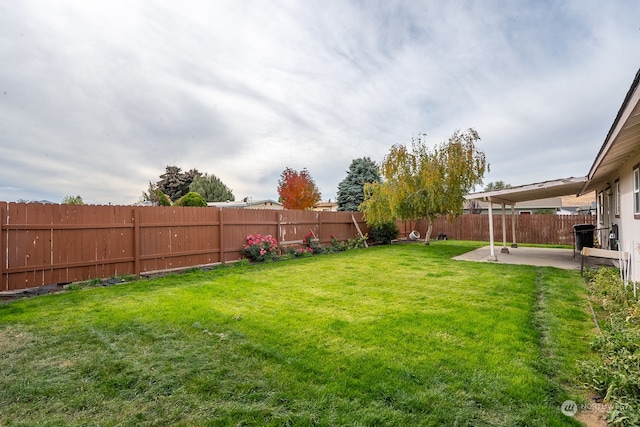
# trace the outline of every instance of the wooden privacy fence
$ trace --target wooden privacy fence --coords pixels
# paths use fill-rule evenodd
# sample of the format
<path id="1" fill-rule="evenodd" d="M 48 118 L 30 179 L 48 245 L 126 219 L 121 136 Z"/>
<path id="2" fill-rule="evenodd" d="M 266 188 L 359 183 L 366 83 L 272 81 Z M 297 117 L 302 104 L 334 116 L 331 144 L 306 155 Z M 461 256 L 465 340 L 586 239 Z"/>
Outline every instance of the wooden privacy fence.
<path id="1" fill-rule="evenodd" d="M 553 215 L 549 214 L 519 215 L 512 216 L 508 214 L 505 216 L 507 244 L 513 242 L 512 229 L 512 221 L 516 221 L 516 243 L 573 245 L 574 241 L 574 232 L 573 225 L 578 224 L 596 224 L 596 217 L 592 215 Z M 484 214 L 465 214 L 451 220 L 445 217 L 439 217 L 434 222 L 432 233 L 432 239 L 440 233 L 446 234 L 448 239 L 459 240 L 490 241 L 488 215 Z M 421 219 L 420 221 L 399 223 L 402 235 L 406 237 L 414 229 L 420 232 L 421 236 L 424 237 L 427 229 L 427 222 Z M 493 214 L 494 239 L 497 245 L 503 241 L 502 224 L 502 214 Z"/>
<path id="2" fill-rule="evenodd" d="M 0 202 L 0 291 L 11 291 L 48 285 L 133 274 L 140 274 L 235 261 L 242 258 L 242 250 L 248 234 L 273 235 L 280 242 L 297 242 L 312 231 L 322 244 L 330 243 L 332 234 L 340 242 L 358 236 L 356 222 L 364 234 L 368 232 L 362 213 L 181 207 L 90 206 Z M 507 241 L 511 243 L 511 221 L 516 220 L 516 239 L 517 243 L 573 244 L 573 224 L 594 223 L 595 218 L 590 216 L 524 215 L 506 216 Z M 489 241 L 488 215 L 463 215 L 451 221 L 439 217 L 434 224 L 432 237 L 444 232 L 449 239 Z M 416 228 L 424 238 L 427 228 L 426 220 L 415 223 L 400 222 L 401 236 L 405 237 Z M 495 242 L 502 242 L 502 215 L 494 215 Z"/>
<path id="3" fill-rule="evenodd" d="M 274 235 L 279 241 L 296 242 L 312 231 L 321 243 L 330 243 L 332 234 L 338 241 L 354 238 L 357 234 L 354 218 L 364 233 L 368 231 L 361 213 L 275 210 L 258 210 L 219 208 L 173 207 L 91 206 L 0 202 L 0 291 L 8 291 L 108 277 L 155 272 L 234 261 L 242 258 L 242 250 L 248 234 Z"/>

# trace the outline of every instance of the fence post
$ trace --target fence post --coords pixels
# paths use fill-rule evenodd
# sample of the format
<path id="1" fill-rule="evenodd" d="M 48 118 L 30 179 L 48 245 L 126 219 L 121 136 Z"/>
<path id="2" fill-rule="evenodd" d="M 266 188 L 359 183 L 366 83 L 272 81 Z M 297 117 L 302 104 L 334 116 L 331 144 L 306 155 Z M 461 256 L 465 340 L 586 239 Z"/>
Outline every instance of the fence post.
<path id="1" fill-rule="evenodd" d="M 279 211 L 275 210 L 274 212 L 275 216 L 275 220 L 277 229 L 276 231 L 277 235 L 277 237 L 276 237 L 279 243 L 282 239 L 281 230 L 281 224 L 280 215 Z"/>
<path id="2" fill-rule="evenodd" d="M 222 264 L 226 263 L 226 255 L 224 245 L 224 237 L 223 216 L 224 208 L 218 208 L 219 210 L 219 237 L 220 257 L 220 261 Z"/>
<path id="3" fill-rule="evenodd" d="M 0 289 L 4 288 L 4 290 L 8 290 L 8 276 L 7 278 L 6 285 L 1 286 L 5 284 L 5 280 L 4 276 L 2 272 L 7 258 L 7 254 L 4 248 L 3 226 L 5 219 L 4 208 L 0 205 Z"/>
<path id="4" fill-rule="evenodd" d="M 140 264 L 140 256 L 141 258 L 140 249 L 140 215 L 139 208 L 134 208 L 133 212 L 134 232 L 133 240 L 134 260 L 134 274 L 139 275 L 141 271 Z"/>

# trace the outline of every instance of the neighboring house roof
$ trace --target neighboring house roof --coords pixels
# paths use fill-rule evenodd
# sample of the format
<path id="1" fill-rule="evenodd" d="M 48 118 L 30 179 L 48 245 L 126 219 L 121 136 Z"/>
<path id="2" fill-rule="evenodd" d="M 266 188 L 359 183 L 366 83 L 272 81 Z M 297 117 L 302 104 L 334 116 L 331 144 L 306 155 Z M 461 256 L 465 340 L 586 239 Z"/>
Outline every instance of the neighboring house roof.
<path id="1" fill-rule="evenodd" d="M 20 199 L 16 201 L 19 203 L 30 203 L 49 204 L 56 204 L 58 203 L 47 200 L 43 199 L 44 200 L 24 200 Z"/>
<path id="2" fill-rule="evenodd" d="M 562 208 L 583 208 L 588 207 L 590 208 L 595 207 L 596 199 L 596 192 L 588 192 L 590 193 L 579 195 L 581 196 L 570 195 L 562 197 Z"/>
<path id="3" fill-rule="evenodd" d="M 632 156 L 640 149 L 637 142 L 640 131 L 640 71 L 639 69 L 631 86 L 599 152 L 588 174 L 588 180 L 582 192 L 594 190 L 604 183 L 613 172 L 617 170 Z"/>
<path id="4" fill-rule="evenodd" d="M 334 202 L 329 201 L 325 202 L 320 202 L 318 203 L 314 206 L 314 210 L 319 211 L 337 211 L 338 206 L 337 202 Z"/>
<path id="5" fill-rule="evenodd" d="M 516 207 L 523 208 L 554 208 L 562 206 L 562 199 L 559 197 L 552 197 L 548 198 L 525 201 L 517 203 Z"/>

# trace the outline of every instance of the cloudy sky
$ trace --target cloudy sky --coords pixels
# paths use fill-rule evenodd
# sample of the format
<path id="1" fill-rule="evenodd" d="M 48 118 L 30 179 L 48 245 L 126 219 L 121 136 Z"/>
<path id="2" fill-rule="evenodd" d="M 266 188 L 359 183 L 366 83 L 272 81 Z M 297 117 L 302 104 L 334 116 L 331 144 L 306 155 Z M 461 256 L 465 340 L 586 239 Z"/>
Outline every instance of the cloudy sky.
<path id="1" fill-rule="evenodd" d="M 501 180 L 516 185 L 587 174 L 640 65 L 640 3 L 636 0 L 479 1 L 307 0 L 182 0 L 106 0 L 1 0 L 0 13 L 0 200 L 62 200 L 65 195 L 81 195 L 85 202 L 95 204 L 128 204 L 136 202 L 150 181 L 157 181 L 168 164 L 216 175 L 232 189 L 236 198 L 277 199 L 277 179 L 285 167 L 309 170 L 325 199 L 335 199 L 338 186 L 353 159 L 366 156 L 379 163 L 394 143 L 410 144 L 411 138 L 426 132 L 428 142 L 434 145 L 447 139 L 457 129 L 476 128 L 482 139 L 479 145 L 492 167 L 484 182 Z"/>

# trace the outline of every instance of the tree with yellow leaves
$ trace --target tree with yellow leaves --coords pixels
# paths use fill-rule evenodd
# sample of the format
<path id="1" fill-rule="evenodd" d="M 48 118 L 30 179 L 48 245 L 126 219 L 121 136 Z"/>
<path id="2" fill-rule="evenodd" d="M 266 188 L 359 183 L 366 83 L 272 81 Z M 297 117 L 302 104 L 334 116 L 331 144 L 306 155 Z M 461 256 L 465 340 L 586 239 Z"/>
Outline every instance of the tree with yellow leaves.
<path id="1" fill-rule="evenodd" d="M 396 220 L 410 220 L 427 219 L 428 228 L 425 238 L 425 244 L 429 244 L 433 222 L 437 215 L 458 215 L 463 212 L 464 198 L 475 186 L 481 184 L 485 173 L 489 168 L 484 152 L 476 147 L 476 142 L 480 140 L 478 133 L 472 128 L 463 132 L 455 131 L 450 138 L 433 149 L 429 149 L 426 143 L 426 134 L 412 139 L 411 150 L 400 144 L 393 145 L 381 164 L 381 174 L 384 178 L 382 182 L 366 184 L 364 189 L 365 199 L 359 209 L 365 213 L 366 220 L 369 226 Z"/>

